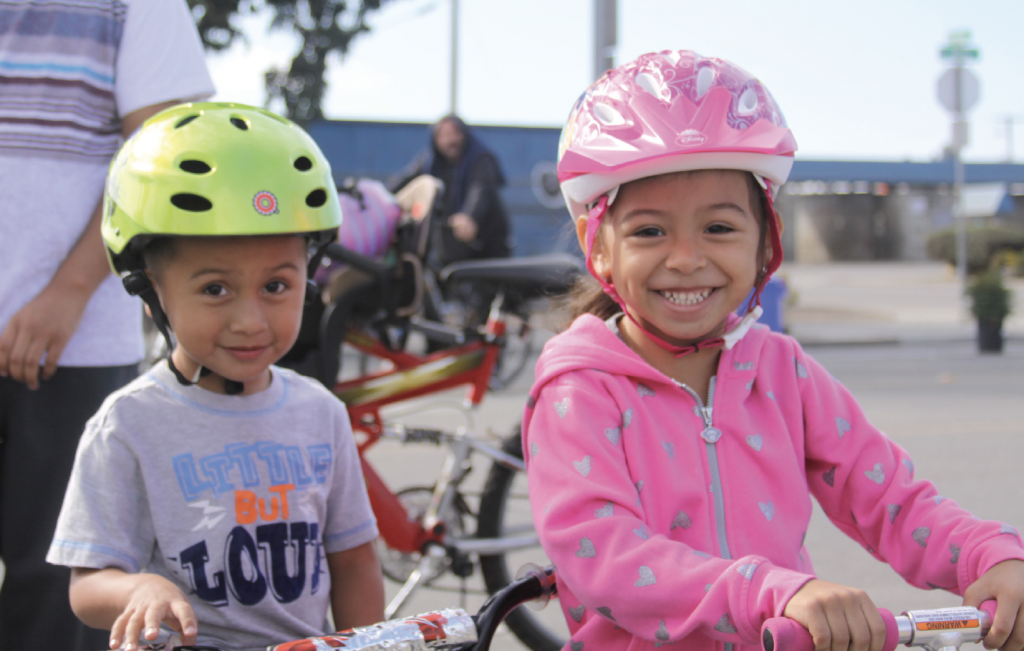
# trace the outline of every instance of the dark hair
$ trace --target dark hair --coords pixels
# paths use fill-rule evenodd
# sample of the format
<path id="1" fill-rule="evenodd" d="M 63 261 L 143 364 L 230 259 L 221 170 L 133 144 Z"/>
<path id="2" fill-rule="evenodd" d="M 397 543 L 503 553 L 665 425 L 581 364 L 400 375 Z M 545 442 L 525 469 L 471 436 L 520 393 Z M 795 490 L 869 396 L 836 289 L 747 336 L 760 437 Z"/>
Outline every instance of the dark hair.
<path id="1" fill-rule="evenodd" d="M 604 321 L 623 310 L 603 289 L 600 283 L 589 274 L 582 274 L 574 285 L 565 301 L 565 307 L 568 314 L 568 321 L 564 327 L 568 327 L 576 318 L 584 314 L 593 314 Z M 750 201 L 759 225 L 758 271 L 755 281 L 755 287 L 763 281 L 764 253 L 768 235 L 766 224 L 766 218 L 769 213 L 768 200 L 765 192 L 752 174 L 748 172 L 745 174 L 750 195 Z M 672 174 L 690 174 L 693 172 L 673 172 Z M 599 231 L 596 237 L 601 237 Z"/>
<path id="2" fill-rule="evenodd" d="M 177 250 L 176 238 L 169 236 L 156 236 L 141 244 L 139 253 L 145 269 L 155 275 L 160 273 L 166 263 L 170 261 L 174 256 Z"/>

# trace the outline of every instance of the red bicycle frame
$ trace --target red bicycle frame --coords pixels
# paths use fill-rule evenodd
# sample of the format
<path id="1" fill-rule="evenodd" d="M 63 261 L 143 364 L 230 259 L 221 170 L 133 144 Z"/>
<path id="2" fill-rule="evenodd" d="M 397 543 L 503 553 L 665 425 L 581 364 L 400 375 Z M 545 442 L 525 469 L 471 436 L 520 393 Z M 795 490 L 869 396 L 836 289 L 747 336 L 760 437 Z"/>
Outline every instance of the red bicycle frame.
<path id="1" fill-rule="evenodd" d="M 477 406 L 484 397 L 501 348 L 501 339 L 505 334 L 505 323 L 501 314 L 488 320 L 483 338 L 457 347 L 422 356 L 387 348 L 376 338 L 356 330 L 348 330 L 345 342 L 366 354 L 392 362 L 391 369 L 340 382 L 335 385 L 333 392 L 347 406 L 353 430 L 364 433 L 366 439 L 357 443 L 371 506 L 377 519 L 381 535 L 389 547 L 404 553 L 419 553 L 430 542 L 442 543 L 446 533 L 444 525 L 411 521 L 403 504 L 367 462 L 363 453 L 380 439 L 384 430 L 379 411 L 383 406 L 468 384 L 468 402 Z"/>

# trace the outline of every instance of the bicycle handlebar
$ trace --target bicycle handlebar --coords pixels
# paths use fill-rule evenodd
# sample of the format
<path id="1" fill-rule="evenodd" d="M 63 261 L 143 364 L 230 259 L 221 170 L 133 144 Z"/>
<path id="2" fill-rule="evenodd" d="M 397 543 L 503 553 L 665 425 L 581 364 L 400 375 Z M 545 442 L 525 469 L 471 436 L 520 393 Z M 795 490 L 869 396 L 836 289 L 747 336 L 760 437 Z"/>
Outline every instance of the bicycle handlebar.
<path id="1" fill-rule="evenodd" d="M 922 647 L 935 651 L 951 651 L 966 643 L 978 642 L 987 635 L 993 619 L 996 606 L 996 601 L 986 601 L 980 608 L 964 607 L 909 611 L 897 617 L 885 608 L 878 609 L 886 627 L 886 636 L 882 651 L 893 651 L 898 644 Z M 783 617 L 767 619 L 762 627 L 762 648 L 766 651 L 814 651 L 815 646 L 809 631 L 794 620 Z"/>
<path id="2" fill-rule="evenodd" d="M 373 259 L 346 248 L 339 244 L 335 243 L 331 243 L 324 247 L 324 254 L 329 258 L 335 261 L 345 263 L 377 277 L 383 276 L 391 267 L 387 264 Z"/>
<path id="3" fill-rule="evenodd" d="M 546 601 L 557 592 L 553 566 L 529 572 L 524 578 L 516 580 L 490 597 L 475 616 L 468 615 L 460 609 L 449 609 L 383 622 L 370 626 L 352 629 L 321 637 L 296 640 L 272 647 L 272 651 L 317 651 L 327 648 L 343 651 L 386 651 L 396 649 L 411 651 L 488 651 L 494 634 L 498 626 L 511 611 L 520 605 L 533 600 Z"/>

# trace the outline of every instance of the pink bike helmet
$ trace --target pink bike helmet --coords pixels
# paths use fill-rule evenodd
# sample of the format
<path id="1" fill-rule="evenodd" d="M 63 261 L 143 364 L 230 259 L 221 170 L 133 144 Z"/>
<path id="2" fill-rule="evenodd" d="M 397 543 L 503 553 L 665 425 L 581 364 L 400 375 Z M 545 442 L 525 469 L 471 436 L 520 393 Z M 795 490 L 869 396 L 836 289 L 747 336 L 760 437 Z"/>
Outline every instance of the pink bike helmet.
<path id="1" fill-rule="evenodd" d="M 773 96 L 755 77 L 730 62 L 684 50 L 645 54 L 608 72 L 583 93 L 572 110 L 561 135 L 557 170 L 563 196 L 574 221 L 588 216 L 586 255 L 588 268 L 594 273 L 590 257 L 593 239 L 602 218 L 623 183 L 665 173 L 707 169 L 729 169 L 752 172 L 765 191 L 769 236 L 773 254 L 750 305 L 759 305 L 760 290 L 782 262 L 781 224 L 773 206 L 774 196 L 789 175 L 797 145 Z M 621 304 L 614 287 L 598 277 L 607 292 Z M 676 348 L 649 334 L 665 348 Z M 700 344 L 722 345 L 717 339 Z"/>

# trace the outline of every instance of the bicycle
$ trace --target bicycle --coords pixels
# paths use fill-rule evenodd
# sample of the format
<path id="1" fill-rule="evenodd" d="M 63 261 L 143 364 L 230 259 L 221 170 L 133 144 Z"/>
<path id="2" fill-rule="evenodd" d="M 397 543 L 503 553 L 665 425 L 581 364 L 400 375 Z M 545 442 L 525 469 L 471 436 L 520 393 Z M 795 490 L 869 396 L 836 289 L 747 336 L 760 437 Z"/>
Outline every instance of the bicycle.
<path id="1" fill-rule="evenodd" d="M 426 182 L 407 201 L 390 249 L 378 260 L 333 243 L 325 248 L 325 260 L 335 272 L 321 282 L 323 300 L 307 304 L 297 344 L 282 363 L 317 378 L 348 406 L 371 502 L 381 534 L 379 552 L 386 577 L 403 585 L 385 612 L 392 619 L 417 589 L 449 574 L 459 579 L 463 600 L 468 592 L 465 580 L 479 571 L 486 594 L 494 594 L 513 580 L 510 563 L 540 558 L 542 552 L 533 526 L 527 496 L 520 438 L 517 431 L 493 444 L 469 428 L 450 430 L 388 424 L 380 409 L 462 386 L 469 387 L 462 411 L 468 416 L 494 385 L 495 369 L 503 352 L 511 346 L 527 353 L 532 301 L 567 291 L 580 271 L 577 259 L 567 255 L 462 262 L 446 267 L 438 275 L 445 284 L 472 284 L 493 297 L 484 326 L 457 326 L 425 320 L 420 315 L 426 289 L 425 263 L 437 183 Z M 382 439 L 434 445 L 445 450 L 445 459 L 433 484 L 392 491 L 368 461 L 366 452 Z M 538 651 L 555 651 L 562 646 L 568 631 L 553 631 L 531 613 L 519 608 L 507 618 L 508 627 L 529 647 Z M 363 366 L 355 377 L 340 380 L 343 344 L 382 364 L 381 370 L 370 372 Z M 474 460 L 482 458 L 490 467 L 478 497 L 467 488 Z M 410 335 L 416 333 L 441 346 L 437 352 L 422 354 L 409 351 Z M 521 369 L 526 360 L 522 356 L 514 363 Z M 550 625 L 564 626 L 560 617 Z"/>
<path id="2" fill-rule="evenodd" d="M 911 647 L 920 647 L 933 651 L 957 651 L 962 644 L 979 642 L 988 634 L 995 613 L 996 601 L 986 601 L 980 608 L 960 607 L 908 611 L 896 617 L 888 609 L 880 608 L 879 612 L 886 626 L 886 637 L 882 651 L 893 651 L 899 643 Z M 814 643 L 809 632 L 794 620 L 781 617 L 766 620 L 762 628 L 762 646 L 765 651 L 814 651 Z"/>
<path id="3" fill-rule="evenodd" d="M 491 283 L 496 292 L 486 324 L 479 330 L 459 330 L 418 318 L 409 305 L 380 309 L 396 296 L 411 294 L 394 285 L 415 277 L 415 269 L 366 259 L 337 245 L 328 246 L 327 255 L 352 266 L 377 280 L 354 292 L 348 292 L 327 306 L 319 320 L 318 374 L 347 406 L 358 445 L 371 504 L 377 517 L 384 546 L 379 551 L 386 576 L 404 585 L 384 613 L 392 619 L 417 589 L 449 572 L 463 581 L 474 573 L 477 562 L 487 593 L 494 594 L 511 581 L 511 554 L 526 552 L 535 559 L 542 553 L 533 525 L 527 497 L 520 435 L 516 431 L 494 446 L 466 428 L 453 431 L 390 424 L 381 416 L 381 408 L 461 386 L 468 386 L 467 407 L 479 406 L 489 389 L 495 365 L 506 341 L 506 314 L 520 312 L 529 299 L 569 287 L 579 270 L 574 258 L 554 256 L 531 260 L 465 262 L 448 271 L 449 279 Z M 365 453 L 382 438 L 445 447 L 447 456 L 433 486 L 416 486 L 394 493 L 367 460 Z M 532 614 L 520 608 L 508 616 L 506 624 L 527 646 L 538 651 L 554 651 L 563 645 L 565 633 L 551 631 Z M 390 368 L 331 384 L 330 379 L 338 376 L 338 355 L 342 342 L 372 358 L 386 360 Z M 464 487 L 475 455 L 481 455 L 492 463 L 475 510 Z M 432 354 L 420 355 L 404 350 L 406 332 L 396 333 L 398 329 L 423 333 L 450 346 Z M 351 322 L 367 312 L 366 303 L 377 307 L 361 327 Z"/>

